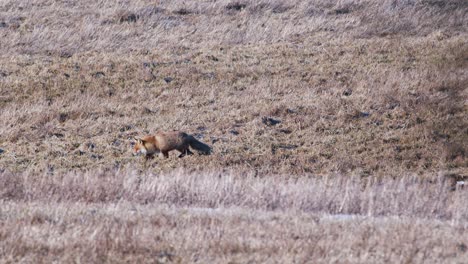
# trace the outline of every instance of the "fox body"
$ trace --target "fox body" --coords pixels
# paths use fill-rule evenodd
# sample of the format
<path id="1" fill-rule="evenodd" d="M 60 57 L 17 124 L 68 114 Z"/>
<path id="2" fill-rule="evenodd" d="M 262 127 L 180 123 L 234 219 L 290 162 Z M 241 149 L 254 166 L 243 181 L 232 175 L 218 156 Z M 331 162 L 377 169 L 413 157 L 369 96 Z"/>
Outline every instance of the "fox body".
<path id="1" fill-rule="evenodd" d="M 154 135 L 150 135 L 139 138 L 135 138 L 136 142 L 134 146 L 133 153 L 134 155 L 143 154 L 147 159 L 152 158 L 154 154 L 161 154 L 165 158 L 169 158 L 169 152 L 173 150 L 177 150 L 181 153 L 179 156 L 180 158 L 184 156 L 194 154 L 190 151 L 189 147 L 195 150 L 201 154 L 211 154 L 211 147 L 197 140 L 193 136 L 180 131 L 172 131 L 170 132 L 159 132 Z"/>

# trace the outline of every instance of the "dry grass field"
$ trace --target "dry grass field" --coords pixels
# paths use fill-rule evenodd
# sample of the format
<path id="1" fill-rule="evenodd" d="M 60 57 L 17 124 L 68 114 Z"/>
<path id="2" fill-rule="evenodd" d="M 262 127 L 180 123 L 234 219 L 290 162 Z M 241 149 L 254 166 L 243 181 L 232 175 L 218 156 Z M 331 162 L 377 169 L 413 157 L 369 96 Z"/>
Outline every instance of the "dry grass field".
<path id="1" fill-rule="evenodd" d="M 55 176 L 5 173 L 1 175 L 0 188 L 0 251 L 2 262 L 67 263 L 194 263 L 455 263 L 465 263 L 468 258 L 468 208 L 466 204 L 468 192 L 463 190 L 449 192 L 443 178 L 428 181 L 416 176 L 363 182 L 359 177 L 336 176 L 316 178 L 258 177 L 253 174 L 241 176 L 234 172 L 214 173 L 189 173 L 179 170 L 166 174 L 138 173 L 131 171 L 99 171 L 77 174 L 71 173 Z"/>
<path id="2" fill-rule="evenodd" d="M 466 188 L 455 190 L 454 181 L 468 178 L 468 7 L 466 0 L 272 0 L 132 1 L 2 0 L 0 6 L 0 262 L 147 262 L 256 263 L 260 262 L 301 263 L 465 263 L 468 258 Z M 213 155 L 150 160 L 145 168 L 142 158 L 131 156 L 132 138 L 159 130 L 184 130 L 213 147 Z"/>

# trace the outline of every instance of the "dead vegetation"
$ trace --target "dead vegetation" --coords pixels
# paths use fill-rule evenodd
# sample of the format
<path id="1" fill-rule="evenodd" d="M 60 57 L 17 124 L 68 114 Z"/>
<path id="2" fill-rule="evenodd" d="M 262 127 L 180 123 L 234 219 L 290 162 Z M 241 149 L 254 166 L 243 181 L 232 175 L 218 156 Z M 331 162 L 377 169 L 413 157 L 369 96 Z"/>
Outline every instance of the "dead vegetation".
<path id="1" fill-rule="evenodd" d="M 319 214 L 292 212 L 251 211 L 240 208 L 219 209 L 175 208 L 162 205 L 145 205 L 122 202 L 114 205 L 78 203 L 66 204 L 40 204 L 33 202 L 28 204 L 1 202 L 1 213 L 9 216 L 3 220 L 0 228 L 2 252 L 2 262 L 49 262 L 126 263 L 130 262 L 149 263 L 190 263 L 197 262 L 223 263 L 228 261 L 261 263 L 268 262 L 307 262 L 313 259 L 315 263 L 345 262 L 350 263 L 386 262 L 393 263 L 409 262 L 414 263 L 463 263 L 467 256 L 467 245 L 466 226 L 434 220 L 400 217 L 330 216 Z"/>
<path id="2" fill-rule="evenodd" d="M 465 190 L 449 191 L 449 183 L 442 177 L 436 177 L 430 181 L 416 176 L 377 180 L 371 178 L 364 182 L 359 177 L 335 176 L 316 178 L 281 176 L 259 178 L 254 175 L 240 175 L 236 172 L 214 173 L 192 173 L 177 171 L 167 174 L 140 173 L 131 171 L 103 171 L 83 173 L 66 173 L 58 176 L 2 173 L 0 177 L 0 212 L 2 224 L 0 228 L 0 258 L 8 262 L 50 261 L 67 262 L 85 261 L 90 262 L 223 262 L 227 260 L 239 262 L 287 262 L 315 260 L 320 263 L 335 261 L 352 263 L 373 262 L 451 263 L 466 260 L 468 208 L 464 205 L 468 194 Z"/>
<path id="3" fill-rule="evenodd" d="M 0 253 L 4 262 L 74 262 L 143 262 L 149 259 L 161 262 L 269 262 L 303 262 L 312 258 L 319 262 L 403 262 L 426 263 L 456 262 L 466 258 L 466 192 L 458 182 L 467 181 L 468 88 L 467 2 L 462 0 L 437 0 L 257 1 L 97 1 L 7 0 L 0 2 Z M 131 156 L 132 138 L 160 130 L 183 130 L 214 147 L 212 156 L 156 159 L 143 172 L 143 161 Z M 347 219 L 331 219 L 335 213 Z"/>
<path id="4" fill-rule="evenodd" d="M 402 216 L 443 220 L 464 221 L 468 219 L 468 209 L 462 205 L 468 193 L 462 190 L 456 191 L 451 190 L 454 186 L 451 177 L 442 174 L 430 179 L 422 179 L 417 176 L 403 176 L 396 179 L 388 178 L 378 179 L 331 175 L 323 178 L 287 176 L 258 177 L 253 172 L 249 174 L 240 174 L 236 171 L 193 173 L 180 169 L 167 174 L 156 174 L 140 172 L 135 170 L 121 171 L 102 170 L 83 173 L 73 172 L 61 174 L 56 176 L 46 173 L 32 176 L 28 173 L 20 174 L 2 173 L 0 198 L 5 201 L 14 201 L 23 203 L 34 202 L 43 202 L 68 203 L 77 202 L 97 204 L 102 203 L 114 204 L 124 201 L 141 204 L 164 204 L 177 207 L 220 208 L 241 207 L 247 209 L 273 211 L 296 211 L 317 213 L 377 216 Z"/>
<path id="5" fill-rule="evenodd" d="M 43 171 L 47 166 L 57 172 L 73 168 L 124 167 L 137 161 L 129 156 L 131 137 L 159 130 L 183 129 L 212 144 L 216 155 L 207 159 L 188 159 L 154 163 L 154 172 L 183 166 L 201 170 L 234 167 L 239 170 L 255 170 L 260 174 L 282 173 L 326 175 L 335 172 L 363 175 L 398 175 L 409 171 L 423 175 L 444 170 L 459 171 L 467 167 L 466 147 L 467 137 L 466 88 L 467 84 L 466 5 L 465 1 L 360 1 L 289 1 L 267 1 L 171 2 L 158 4 L 147 2 L 111 4 L 103 1 L 53 4 L 49 1 L 9 1 L 2 3 L 0 17 L 5 26 L 0 29 L 2 51 L 0 147 L 6 150 L 0 161 L 2 168 L 17 172 L 26 170 Z M 271 126 L 269 120 L 276 120 L 277 124 Z"/>

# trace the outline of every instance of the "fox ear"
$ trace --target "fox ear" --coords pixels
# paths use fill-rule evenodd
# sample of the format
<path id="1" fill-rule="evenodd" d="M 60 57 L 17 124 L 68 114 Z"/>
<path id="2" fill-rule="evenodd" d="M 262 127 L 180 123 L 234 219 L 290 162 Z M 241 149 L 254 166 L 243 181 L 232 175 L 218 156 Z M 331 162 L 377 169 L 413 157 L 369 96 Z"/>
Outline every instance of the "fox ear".
<path id="1" fill-rule="evenodd" d="M 141 144 L 142 142 L 143 144 L 143 140 L 140 138 L 134 137 L 134 138 L 136 142 Z"/>

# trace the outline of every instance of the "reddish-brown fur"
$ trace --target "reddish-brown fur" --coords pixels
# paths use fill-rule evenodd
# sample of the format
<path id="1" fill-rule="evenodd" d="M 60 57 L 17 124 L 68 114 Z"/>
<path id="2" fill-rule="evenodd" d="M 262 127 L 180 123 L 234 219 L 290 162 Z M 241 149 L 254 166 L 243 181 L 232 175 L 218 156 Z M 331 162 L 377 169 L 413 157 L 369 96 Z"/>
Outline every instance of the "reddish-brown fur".
<path id="1" fill-rule="evenodd" d="M 172 131 L 170 132 L 159 132 L 154 135 L 150 135 L 139 138 L 135 138 L 136 142 L 133 151 L 134 154 L 144 154 L 148 160 L 148 158 L 152 158 L 154 154 L 161 153 L 165 158 L 169 158 L 169 151 L 176 150 L 182 153 L 178 156 L 181 157 L 193 154 L 188 147 L 190 147 L 196 150 L 200 153 L 206 154 L 210 154 L 211 148 L 207 145 L 199 141 L 192 136 L 183 132 L 179 131 Z"/>

